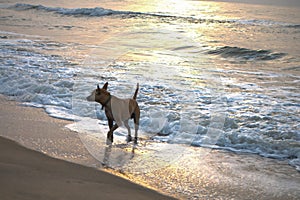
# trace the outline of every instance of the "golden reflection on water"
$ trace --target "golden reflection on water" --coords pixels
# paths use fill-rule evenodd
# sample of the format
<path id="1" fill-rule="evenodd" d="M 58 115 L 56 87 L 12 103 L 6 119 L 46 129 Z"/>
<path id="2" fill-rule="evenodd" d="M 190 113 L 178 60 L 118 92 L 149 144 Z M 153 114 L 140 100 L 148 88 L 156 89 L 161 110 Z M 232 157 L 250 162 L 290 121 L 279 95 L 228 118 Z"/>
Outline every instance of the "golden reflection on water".
<path id="1" fill-rule="evenodd" d="M 162 12 L 173 12 L 182 14 L 187 12 L 188 11 L 193 9 L 193 6 L 190 1 L 180 0 L 175 0 L 177 1 L 171 0 L 164 0 L 162 1 L 157 1 L 157 6 L 156 4 L 157 11 Z"/>
<path id="2" fill-rule="evenodd" d="M 105 171 L 125 178 L 142 185 L 181 199 L 207 199 L 208 195 L 212 198 L 221 199 L 231 199 L 233 195 L 238 199 L 252 199 L 258 195 L 263 196 L 270 193 L 277 195 L 281 188 L 287 184 L 291 187 L 290 191 L 292 195 L 296 195 L 297 179 L 299 173 L 290 166 L 282 161 L 263 158 L 256 155 L 238 154 L 202 148 L 185 147 L 181 145 L 171 144 L 152 144 L 147 144 L 147 150 L 140 146 L 135 150 L 134 157 L 124 166 L 117 170 L 113 170 L 105 167 Z M 151 149 L 151 145 L 155 145 L 155 148 Z"/>
<path id="3" fill-rule="evenodd" d="M 142 0 L 138 2 L 140 3 L 131 4 L 127 4 L 125 8 L 122 9 L 129 10 L 140 12 L 161 13 L 172 13 L 181 16 L 186 16 L 192 14 L 189 12 L 195 12 L 191 15 L 195 15 L 195 13 L 200 16 L 202 12 L 203 13 L 212 13 L 216 12 L 219 8 L 218 3 L 201 1 L 176 0 L 153 0 L 150 4 L 149 0 Z"/>

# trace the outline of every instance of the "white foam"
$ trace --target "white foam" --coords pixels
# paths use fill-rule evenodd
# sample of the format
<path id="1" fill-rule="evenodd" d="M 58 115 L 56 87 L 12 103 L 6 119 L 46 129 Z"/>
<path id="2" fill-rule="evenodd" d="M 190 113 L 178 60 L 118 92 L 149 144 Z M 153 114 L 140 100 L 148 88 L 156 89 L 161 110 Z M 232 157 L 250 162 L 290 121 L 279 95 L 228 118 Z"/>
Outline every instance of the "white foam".
<path id="1" fill-rule="evenodd" d="M 217 86 L 195 86 L 186 81 L 176 82 L 181 79 L 197 78 L 208 82 L 213 80 L 214 84 L 219 80 L 201 72 L 201 76 L 190 76 L 186 73 L 168 72 L 174 64 L 173 59 L 166 70 L 159 70 L 163 65 L 159 62 L 154 69 L 161 72 L 160 77 L 162 83 L 158 83 L 154 75 L 139 75 L 140 89 L 138 96 L 138 100 L 141 110 L 140 131 L 143 136 L 164 142 L 175 143 L 213 148 L 219 148 L 239 152 L 255 153 L 263 156 L 284 159 L 292 159 L 290 163 L 299 167 L 299 141 L 300 135 L 297 127 L 291 125 L 300 120 L 297 111 L 299 104 L 292 99 L 284 100 L 276 99 L 267 94 L 254 94 L 259 86 L 253 83 L 241 83 L 230 80 L 228 84 L 243 91 L 239 93 L 231 93 L 225 97 Z M 86 98 L 99 82 L 110 81 L 109 90 L 120 97 L 131 97 L 137 80 L 131 73 L 124 79 L 124 71 L 131 67 L 121 63 L 103 67 L 98 62 L 75 67 L 76 69 L 61 57 L 38 53 L 47 48 L 47 43 L 42 41 L 38 42 L 31 38 L 6 39 L 1 42 L 1 53 L 7 57 L 1 60 L 0 93 L 12 96 L 21 101 L 26 102 L 26 105 L 44 108 L 49 115 L 58 118 L 77 121 L 72 125 L 68 125 L 68 128 L 87 135 L 95 135 L 99 138 L 99 132 L 105 136 L 107 129 L 105 113 L 99 104 L 87 102 Z M 116 132 L 123 142 L 127 131 L 121 129 Z M 139 66 L 135 66 L 137 71 L 143 71 L 146 64 Z M 296 114 L 287 118 L 288 111 Z M 248 75 L 247 72 L 237 71 L 233 73 L 242 73 Z M 223 70 L 216 73 L 228 73 Z M 229 106 L 229 113 L 224 113 Z M 255 76 L 261 76 L 261 74 L 254 73 Z M 74 77 L 75 73 L 81 75 Z M 163 52 L 155 52 L 161 55 Z M 92 58 L 89 62 L 93 62 Z"/>
<path id="2" fill-rule="evenodd" d="M 17 10 L 26 10 L 33 9 L 51 12 L 53 12 L 64 15 L 70 15 L 79 16 L 77 15 L 90 16 L 92 17 L 97 16 L 103 16 L 121 14 L 133 14 L 136 12 L 121 11 L 117 11 L 109 9 L 101 8 L 102 7 L 88 8 L 73 8 L 73 9 L 58 7 L 48 7 L 41 5 L 36 5 L 19 3 L 14 5 L 9 7 L 9 8 Z"/>

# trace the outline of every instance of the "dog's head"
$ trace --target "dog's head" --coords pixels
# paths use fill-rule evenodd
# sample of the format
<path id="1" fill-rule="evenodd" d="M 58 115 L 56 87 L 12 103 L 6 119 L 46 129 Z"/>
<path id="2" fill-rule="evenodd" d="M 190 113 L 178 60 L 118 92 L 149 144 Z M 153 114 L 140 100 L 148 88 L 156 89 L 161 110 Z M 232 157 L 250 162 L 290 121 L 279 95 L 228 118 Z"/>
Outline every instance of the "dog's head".
<path id="1" fill-rule="evenodd" d="M 106 100 L 109 95 L 110 97 L 110 93 L 107 91 L 108 83 L 107 81 L 101 89 L 98 84 L 97 87 L 94 91 L 93 89 L 93 91 L 86 99 L 89 101 L 95 101 L 100 103 Z"/>

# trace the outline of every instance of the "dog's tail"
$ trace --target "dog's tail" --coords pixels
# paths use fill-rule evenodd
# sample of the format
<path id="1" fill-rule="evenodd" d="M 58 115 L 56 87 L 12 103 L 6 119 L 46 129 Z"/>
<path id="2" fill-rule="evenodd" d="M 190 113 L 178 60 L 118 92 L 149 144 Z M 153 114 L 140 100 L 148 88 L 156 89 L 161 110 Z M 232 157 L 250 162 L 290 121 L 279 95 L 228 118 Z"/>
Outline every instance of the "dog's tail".
<path id="1" fill-rule="evenodd" d="M 139 83 L 137 83 L 137 87 L 133 97 L 134 100 L 136 100 L 139 88 Z"/>

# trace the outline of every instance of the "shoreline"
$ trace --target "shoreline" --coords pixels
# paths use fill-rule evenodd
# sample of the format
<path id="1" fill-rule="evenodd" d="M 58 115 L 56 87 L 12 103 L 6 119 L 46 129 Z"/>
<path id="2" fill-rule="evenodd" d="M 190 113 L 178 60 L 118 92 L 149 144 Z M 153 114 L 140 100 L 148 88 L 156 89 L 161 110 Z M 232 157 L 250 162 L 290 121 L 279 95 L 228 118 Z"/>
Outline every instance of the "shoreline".
<path id="1" fill-rule="evenodd" d="M 42 109 L 21 106 L 16 102 L 8 99 L 0 94 L 0 102 L 1 106 L 0 113 L 0 125 L 1 129 L 0 136 L 0 169 L 1 173 L 0 186 L 1 199 L 35 199 L 39 198 L 48 199 L 56 199 L 60 198 L 69 199 L 94 199 L 98 198 L 113 199 L 173 199 L 173 198 L 125 179 L 99 169 L 93 162 L 87 162 L 93 159 L 84 147 L 76 133 L 63 127 L 70 122 L 49 117 Z M 75 145 L 76 151 L 73 152 L 63 145 Z M 82 151 L 81 156 L 75 155 L 78 151 Z M 53 150 L 48 151 L 52 146 Z M 40 138 L 44 135 L 44 139 Z M 61 149 L 65 149 L 64 153 Z"/>
<path id="2" fill-rule="evenodd" d="M 53 158 L 39 152 L 24 148 L 15 142 L 0 136 L 0 168 L 2 172 L 0 183 L 1 199 L 35 199 L 39 198 L 48 199 L 56 199 L 60 198 L 67 199 L 94 199 L 98 198 L 113 199 L 134 198 L 141 199 L 173 199 L 173 198 L 165 196 L 157 192 L 131 182 L 125 179 L 100 171 L 96 169 Z"/>
<path id="3" fill-rule="evenodd" d="M 119 168 L 103 168 L 102 164 L 88 152 L 77 133 L 64 127 L 72 122 L 51 117 L 46 114 L 43 109 L 22 106 L 17 102 L 8 99 L 0 94 L 0 128 L 0 146 L 2 147 L 1 136 L 17 142 L 25 148 L 14 143 L 10 148 L 21 148 L 20 152 L 31 152 L 28 154 L 48 157 L 43 159 L 48 159 L 62 163 L 69 163 L 76 168 L 84 168 L 88 171 L 95 171 L 101 174 L 110 174 L 113 179 L 126 181 L 130 184 L 148 188 L 156 195 L 161 195 L 163 199 L 171 198 L 162 195 L 166 194 L 179 199 L 280 199 L 297 199 L 300 195 L 300 173 L 286 162 L 250 154 L 239 154 L 217 150 L 195 147 L 186 147 L 181 145 L 150 142 L 141 145 L 135 151 L 133 158 L 130 151 L 126 153 L 126 149 L 118 148 L 113 149 L 117 155 L 121 152 L 124 157 L 125 164 Z M 71 173 L 64 181 L 61 187 L 71 187 L 73 182 L 68 180 L 73 178 Z M 14 170 L 7 166 L 14 166 L 18 171 L 18 164 L 8 165 L 0 157 L 1 165 L 7 168 L 2 171 Z M 15 180 L 14 184 L 23 179 L 17 176 L 24 173 L 10 173 L 10 179 Z M 40 172 L 40 177 L 47 175 L 48 166 L 39 166 Z M 2 180 L 0 189 L 6 191 L 6 183 Z M 1 150 L 3 156 L 8 159 L 7 155 Z M 22 185 L 19 189 L 24 188 L 25 192 L 27 187 Z M 112 153 L 112 162 L 115 157 Z M 29 193 L 36 192 L 31 189 Z M 161 164 L 161 167 L 154 166 Z M 50 157 L 59 158 L 57 160 Z M 21 157 L 19 160 L 25 161 Z M 96 190 L 101 190 L 100 186 Z M 118 187 L 114 188 L 119 191 Z"/>

